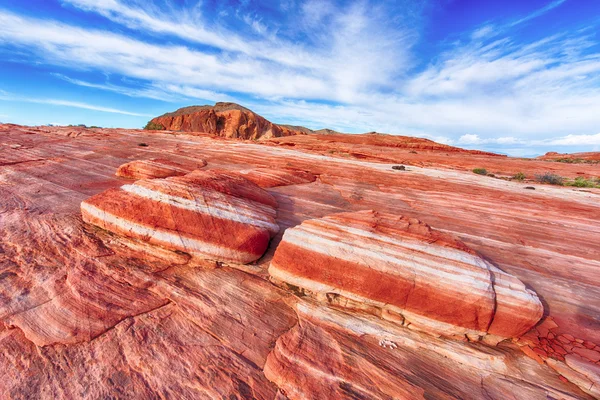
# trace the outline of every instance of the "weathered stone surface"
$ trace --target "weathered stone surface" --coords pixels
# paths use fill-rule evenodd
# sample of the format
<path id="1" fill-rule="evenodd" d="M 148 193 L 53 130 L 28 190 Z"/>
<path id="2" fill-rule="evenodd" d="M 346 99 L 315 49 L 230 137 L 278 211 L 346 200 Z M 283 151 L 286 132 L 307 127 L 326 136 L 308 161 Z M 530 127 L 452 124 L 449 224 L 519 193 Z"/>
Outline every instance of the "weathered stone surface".
<path id="1" fill-rule="evenodd" d="M 198 257 L 230 262 L 247 263 L 260 258 L 267 248 L 270 238 L 278 232 L 279 228 L 275 221 L 275 201 L 270 195 L 254 184 L 240 177 L 232 177 L 209 171 L 196 171 L 185 176 L 162 179 L 141 180 L 117 189 L 110 189 L 83 202 L 81 208 L 84 221 L 121 235 L 142 240 L 176 251 L 182 251 Z"/>
<path id="2" fill-rule="evenodd" d="M 316 176 L 308 172 L 296 170 L 289 170 L 269 168 L 255 168 L 257 169 L 242 170 L 238 173 L 245 178 L 255 183 L 259 186 L 265 188 L 303 184 L 314 182 L 316 180 Z"/>
<path id="3" fill-rule="evenodd" d="M 318 398 L 337 399 L 449 399 L 453 398 L 532 399 L 558 398 L 573 399 L 585 397 L 580 394 L 568 394 L 567 384 L 561 382 L 549 368 L 523 356 L 513 358 L 510 347 L 488 347 L 463 343 L 441 338 L 434 338 L 426 334 L 409 330 L 364 314 L 345 313 L 308 302 L 299 302 L 296 309 L 300 322 L 278 339 L 274 349 L 269 355 L 264 369 L 266 377 L 283 390 L 290 399 Z"/>
<path id="4" fill-rule="evenodd" d="M 448 336 L 467 335 L 471 338 L 490 334 L 502 337 L 518 337 L 533 327 L 539 320 L 543 312 L 543 308 L 535 293 L 529 290 L 517 279 L 501 271 L 477 255 L 462 243 L 445 234 L 437 232 L 418 220 L 369 211 L 344 213 L 320 219 L 307 221 L 286 231 L 271 263 L 269 273 L 273 278 L 334 299 L 339 295 L 351 300 L 380 308 L 383 317 L 389 319 L 400 318 L 402 323 Z"/>
<path id="5" fill-rule="evenodd" d="M 590 399 L 589 395 L 549 366 L 559 362 L 567 375 L 589 392 L 591 380 L 559 358 L 575 354 L 575 347 L 600 351 L 600 283 L 597 239 L 600 234 L 598 191 L 536 185 L 536 191 L 523 191 L 524 184 L 475 175 L 469 170 L 480 166 L 494 172 L 533 174 L 548 171 L 573 178 L 580 171 L 600 177 L 600 164 L 568 164 L 453 151 L 430 143 L 432 149 L 380 146 L 381 135 L 326 141 L 324 135 L 294 136 L 269 145 L 229 140 L 200 134 L 69 127 L 25 127 L 0 124 L 0 394 L 9 399 L 188 398 L 355 398 L 367 392 L 370 398 L 561 399 Z M 484 258 L 532 288 L 543 300 L 547 317 L 515 344 L 506 341 L 493 345 L 433 337 L 370 314 L 371 309 L 317 306 L 304 309 L 295 303 L 311 303 L 269 283 L 267 269 L 284 231 L 307 220 L 367 209 L 415 218 L 459 239 Z M 303 170 L 320 176 L 316 182 L 267 189 L 278 204 L 276 223 L 282 228 L 257 264 L 224 266 L 102 230 L 81 220 L 81 202 L 108 189 L 119 189 L 125 182 L 114 173 L 124 163 L 158 157 L 185 165 L 192 159 L 206 159 L 210 167 L 234 173 L 255 168 Z M 518 349 L 525 338 L 536 351 L 537 361 Z M 239 184 L 229 187 L 231 194 L 244 198 L 256 190 L 241 190 Z M 425 146 L 421 139 L 399 138 L 397 142 Z M 400 174 L 390 167 L 401 163 L 408 169 Z M 76 316 L 77 321 L 65 321 L 66 314 Z"/>
<path id="6" fill-rule="evenodd" d="M 173 176 L 182 176 L 192 171 L 206 166 L 206 161 L 199 159 L 191 165 L 185 165 L 164 159 L 152 159 L 150 160 L 137 160 L 122 165 L 117 169 L 116 174 L 117 176 L 130 179 L 140 179 L 165 178 Z"/>

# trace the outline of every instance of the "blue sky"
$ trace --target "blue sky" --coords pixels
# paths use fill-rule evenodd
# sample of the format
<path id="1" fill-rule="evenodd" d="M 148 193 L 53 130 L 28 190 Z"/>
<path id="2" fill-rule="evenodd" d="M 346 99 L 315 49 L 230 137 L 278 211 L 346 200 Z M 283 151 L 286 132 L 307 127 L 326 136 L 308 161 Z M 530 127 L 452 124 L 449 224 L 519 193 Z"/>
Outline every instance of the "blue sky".
<path id="1" fill-rule="evenodd" d="M 317 129 L 327 127 L 351 133 L 374 131 L 419 136 L 462 147 L 486 149 L 516 155 L 534 155 L 549 151 L 600 151 L 600 0 L 411 0 L 383 1 L 287 0 L 276 1 L 106 0 L 0 0 L 0 121 L 24 124 L 82 124 L 112 127 L 142 127 L 151 117 L 189 105 L 235 100 L 276 122 L 298 124 Z"/>

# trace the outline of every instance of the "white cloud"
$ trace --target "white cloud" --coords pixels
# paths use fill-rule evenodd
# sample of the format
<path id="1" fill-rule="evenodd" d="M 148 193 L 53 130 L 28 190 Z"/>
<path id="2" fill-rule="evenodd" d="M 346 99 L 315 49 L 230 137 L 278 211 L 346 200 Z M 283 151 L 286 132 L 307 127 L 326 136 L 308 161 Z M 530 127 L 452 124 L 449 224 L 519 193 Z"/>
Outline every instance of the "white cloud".
<path id="1" fill-rule="evenodd" d="M 12 95 L 6 92 L 2 92 L 0 96 L 0 101 L 12 101 L 33 103 L 40 104 L 44 104 L 67 107 L 85 109 L 95 111 L 141 117 L 153 117 L 152 115 L 133 112 L 107 107 L 84 103 L 58 99 L 34 98 Z"/>
<path id="2" fill-rule="evenodd" d="M 151 83 L 148 87 L 136 88 L 126 87 L 109 83 L 103 84 L 99 84 L 71 78 L 62 74 L 54 74 L 54 76 L 75 85 L 97 89 L 114 92 L 131 97 L 141 97 L 170 102 L 181 101 L 183 97 L 194 99 L 201 99 L 211 101 L 234 101 L 235 98 L 223 93 L 200 89 L 182 85 Z"/>
<path id="3" fill-rule="evenodd" d="M 481 144 L 482 142 L 481 138 L 478 135 L 474 134 L 466 134 L 462 136 L 461 136 L 458 141 L 459 144 L 468 144 L 466 145 L 473 144 Z"/>
<path id="4" fill-rule="evenodd" d="M 570 146 L 581 145 L 585 146 L 600 145 L 600 133 L 593 135 L 573 135 L 573 134 L 558 138 L 548 140 L 544 143 L 551 145 Z"/>
<path id="5" fill-rule="evenodd" d="M 485 25 L 480 28 L 476 29 L 471 35 L 471 39 L 477 40 L 487 38 L 494 35 L 496 31 L 496 27 L 490 24 L 489 25 Z"/>
<path id="6" fill-rule="evenodd" d="M 246 53 L 253 47 L 252 42 L 239 44 L 240 51 L 229 52 L 228 49 L 237 49 L 235 34 L 222 48 L 225 52 L 219 53 L 197 50 L 190 46 L 158 45 L 104 31 L 80 28 L 56 22 L 20 16 L 0 10 L 0 42 L 20 47 L 21 51 L 33 51 L 46 62 L 70 68 L 92 68 L 158 83 L 184 85 L 214 92 L 233 91 L 269 98 L 282 98 L 325 99 L 335 101 L 348 101 L 360 95 L 360 91 L 374 85 L 389 84 L 397 70 L 407 64 L 401 61 L 407 56 L 407 37 L 386 31 L 378 18 L 385 18 L 376 10 L 359 5 L 337 14 L 327 32 L 331 39 L 325 47 L 306 52 L 291 43 L 266 40 L 264 48 L 257 48 L 255 58 Z M 160 27 L 161 23 L 144 11 L 136 11 L 116 1 L 105 1 L 96 6 L 86 0 L 76 0 L 93 9 L 102 7 L 100 11 L 114 18 L 148 22 L 149 29 L 157 29 L 153 22 Z M 223 44 L 211 35 L 206 41 L 218 46 Z M 188 28 L 170 24 L 176 28 L 184 31 Z M 299 59 L 299 64 L 286 56 Z M 271 59 L 263 58 L 270 53 Z"/>
<path id="7" fill-rule="evenodd" d="M 303 22 L 309 26 L 313 27 L 321 23 L 326 18 L 332 15 L 336 12 L 336 8 L 332 2 L 327 0 L 308 0 L 303 3 L 301 8 L 302 12 Z"/>

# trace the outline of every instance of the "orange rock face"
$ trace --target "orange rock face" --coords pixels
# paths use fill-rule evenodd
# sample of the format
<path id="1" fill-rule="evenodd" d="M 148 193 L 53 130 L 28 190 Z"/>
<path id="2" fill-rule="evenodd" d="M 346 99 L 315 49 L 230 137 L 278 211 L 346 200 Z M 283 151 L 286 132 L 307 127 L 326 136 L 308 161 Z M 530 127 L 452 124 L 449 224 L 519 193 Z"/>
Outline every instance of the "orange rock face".
<path id="1" fill-rule="evenodd" d="M 600 152 L 594 152 L 572 153 L 565 153 L 549 152 L 544 155 L 536 158 L 542 160 L 549 160 L 554 161 L 559 160 L 565 162 L 569 162 L 570 160 L 573 162 L 594 162 L 592 163 L 600 162 Z"/>
<path id="2" fill-rule="evenodd" d="M 270 195 L 249 181 L 212 172 L 196 171 L 185 176 L 163 179 L 141 180 L 117 189 L 110 189 L 83 202 L 81 208 L 84 221 L 118 234 L 137 239 L 175 251 L 181 251 L 203 258 L 224 261 L 247 263 L 260 258 L 267 248 L 270 238 L 278 232 L 279 228 L 275 221 L 275 201 Z"/>
<path id="3" fill-rule="evenodd" d="M 122 165 L 117 169 L 116 174 L 117 176 L 130 179 L 140 179 L 163 178 L 174 176 L 180 176 L 199 168 L 206 166 L 206 162 L 204 160 L 200 160 L 190 167 L 164 159 L 154 159 L 150 160 L 137 160 Z"/>
<path id="4" fill-rule="evenodd" d="M 528 289 L 517 279 L 501 271 L 475 254 L 462 243 L 444 234 L 435 231 L 418 220 L 369 211 L 344 213 L 316 220 L 310 220 L 286 231 L 271 263 L 269 273 L 273 278 L 327 297 L 336 304 L 340 304 L 339 295 L 353 301 L 377 307 L 383 318 L 398 320 L 405 325 L 447 336 L 466 336 L 476 338 L 490 334 L 501 337 L 518 337 L 532 328 L 542 316 L 543 308 L 536 294 Z"/>
<path id="5" fill-rule="evenodd" d="M 316 180 L 316 176 L 308 172 L 293 170 L 285 170 L 269 168 L 259 168 L 239 171 L 240 175 L 249 180 L 264 188 L 270 188 L 280 186 L 285 186 L 303 184 L 314 182 Z"/>
<path id="6" fill-rule="evenodd" d="M 449 148 L 419 139 L 366 135 L 357 138 L 332 135 L 299 135 L 257 142 L 243 142 L 197 133 L 0 125 L 0 398 L 12 399 L 185 398 L 330 399 L 456 399 L 590 399 L 597 395 L 600 335 L 600 283 L 598 253 L 600 189 L 551 186 L 521 182 L 476 175 L 470 169 L 481 166 L 491 172 L 535 174 L 549 170 L 561 176 L 600 175 L 600 166 L 494 156 Z M 426 283 L 416 262 L 402 261 L 402 246 L 415 241 L 427 249 L 426 266 L 435 258 L 442 269 L 450 267 L 482 277 L 487 269 L 492 280 L 490 295 L 507 300 L 494 310 L 484 338 L 476 343 L 477 335 L 447 337 L 411 322 L 411 316 L 388 310 L 368 298 L 399 300 L 389 288 L 388 274 L 379 279 L 380 291 L 366 274 L 364 287 L 350 280 L 368 261 L 373 273 L 396 266 L 412 267 L 419 283 Z M 308 237 L 331 245 L 331 257 L 323 268 L 335 273 L 346 256 L 376 250 L 378 257 L 395 252 L 388 265 L 364 256 L 338 278 L 362 297 L 352 299 L 328 290 L 323 297 L 302 286 L 273 284 L 267 269 L 286 254 L 299 254 L 289 263 L 293 271 L 315 252 L 289 252 L 288 236 L 314 224 L 319 228 Z M 453 312 L 463 307 L 489 322 L 489 297 L 475 297 L 474 282 L 455 288 L 449 280 L 432 279 L 414 298 L 427 299 L 437 306 L 411 308 L 443 320 L 443 306 Z M 128 181 L 114 174 L 119 167 L 135 160 L 165 160 L 191 170 L 198 159 L 208 162 L 202 170 L 166 178 Z M 113 232 L 83 221 L 81 205 L 92 201 L 147 229 L 148 236 L 136 236 L 117 223 Z M 529 300 L 535 291 L 544 307 L 544 320 L 518 338 L 497 343 L 491 332 L 505 330 L 498 337 L 510 337 L 532 321 L 518 302 L 524 286 Z M 160 241 L 166 232 L 187 232 L 203 253 L 195 255 Z M 341 234 L 323 225 L 329 221 L 401 242 L 388 248 L 372 238 Z M 206 253 L 211 236 L 217 248 L 245 248 L 228 262 Z M 185 213 L 185 205 L 206 204 L 210 214 L 225 209 L 233 219 Z M 295 180 L 276 171 L 305 172 L 319 178 Z M 462 325 L 479 326 L 476 319 L 460 313 L 452 317 Z M 243 265 L 247 258 L 260 256 L 256 243 L 268 243 L 263 257 Z M 266 220 L 253 214 L 257 209 L 270 222 L 266 228 L 250 224 Z M 447 254 L 459 254 L 475 262 L 464 265 Z M 453 291 L 463 291 L 463 298 L 448 296 Z M 348 252 L 341 254 L 338 247 L 350 244 Z M 257 238 L 246 245 L 243 236 Z M 336 214 L 348 215 L 337 223 Z M 401 163 L 406 170 L 391 169 Z M 278 176 L 272 182 L 268 170 Z"/>
<path id="7" fill-rule="evenodd" d="M 206 133 L 228 138 L 253 139 L 278 137 L 303 134 L 303 131 L 284 126 L 274 124 L 257 114 L 245 108 L 233 103 L 218 103 L 214 106 L 207 106 L 189 107 L 178 110 L 153 119 L 153 123 L 161 125 L 166 129 L 173 131 L 196 132 Z"/>

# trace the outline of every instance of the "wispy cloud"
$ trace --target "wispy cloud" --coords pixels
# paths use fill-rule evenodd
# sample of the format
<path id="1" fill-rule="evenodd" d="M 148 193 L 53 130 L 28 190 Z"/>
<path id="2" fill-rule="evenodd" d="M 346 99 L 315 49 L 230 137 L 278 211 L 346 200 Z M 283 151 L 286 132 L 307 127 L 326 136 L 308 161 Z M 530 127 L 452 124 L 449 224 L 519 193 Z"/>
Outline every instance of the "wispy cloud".
<path id="1" fill-rule="evenodd" d="M 77 102 L 59 99 L 37 98 L 25 97 L 16 95 L 12 95 L 4 91 L 0 91 L 0 101 L 25 102 L 29 103 L 44 104 L 91 110 L 95 111 L 141 117 L 151 117 L 151 115 L 147 114 L 133 112 L 107 107 L 100 106 L 81 102 Z"/>
<path id="2" fill-rule="evenodd" d="M 46 62 L 70 68 L 94 68 L 156 83 L 168 83 L 216 92 L 233 91 L 269 98 L 278 97 L 348 101 L 359 95 L 358 91 L 377 84 L 389 84 L 391 77 L 402 63 L 407 37 L 375 28 L 378 21 L 367 15 L 378 11 L 361 6 L 350 8 L 337 16 L 330 30 L 332 41 L 328 48 L 314 51 L 321 54 L 317 60 L 307 56 L 305 62 L 309 63 L 310 67 L 295 68 L 258 57 L 254 58 L 238 53 L 211 53 L 183 46 L 153 44 L 109 32 L 76 27 L 56 22 L 20 16 L 0 10 L 0 42 L 19 47 L 21 51 L 33 51 Z M 294 46 L 283 43 L 279 51 L 294 51 Z M 122 4 L 111 0 L 110 4 Z"/>
<path id="3" fill-rule="evenodd" d="M 524 17 L 518 19 L 510 23 L 510 26 L 515 26 L 541 16 L 550 11 L 558 7 L 568 0 L 556 0 L 551 2 L 545 6 L 535 11 Z"/>
<path id="4" fill-rule="evenodd" d="M 173 102 L 180 101 L 185 98 L 194 99 L 201 99 L 209 101 L 232 101 L 236 99 L 226 94 L 207 90 L 203 90 L 187 86 L 179 85 L 152 83 L 144 84 L 137 88 L 127 87 L 108 83 L 100 84 L 71 78 L 62 74 L 54 73 L 52 75 L 58 78 L 75 85 L 118 93 L 130 97 L 146 98 L 169 102 Z"/>

